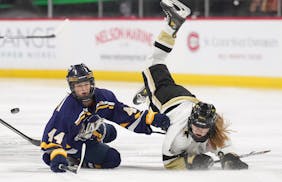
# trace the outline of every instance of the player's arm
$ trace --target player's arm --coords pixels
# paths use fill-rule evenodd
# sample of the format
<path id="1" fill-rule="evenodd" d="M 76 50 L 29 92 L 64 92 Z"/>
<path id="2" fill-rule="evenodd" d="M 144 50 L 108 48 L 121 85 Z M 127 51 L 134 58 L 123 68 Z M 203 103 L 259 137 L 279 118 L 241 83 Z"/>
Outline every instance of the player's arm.
<path id="1" fill-rule="evenodd" d="M 226 142 L 225 140 L 225 144 L 224 146 L 219 148 L 215 150 L 211 150 L 211 152 L 212 152 L 219 157 L 221 161 L 221 165 L 222 169 L 248 169 L 248 164 L 242 161 L 241 160 L 238 155 L 234 152 L 235 150 L 232 144 L 231 140 L 227 140 Z"/>
<path id="2" fill-rule="evenodd" d="M 177 130 L 178 126 L 174 127 L 170 127 L 166 135 L 163 146 L 163 163 L 165 168 L 171 170 L 186 170 L 184 169 L 191 170 L 204 170 L 208 169 L 213 166 L 214 162 L 214 161 L 211 156 L 204 154 L 189 154 L 189 150 L 188 152 L 186 151 L 181 153 L 174 151 L 178 149 L 172 147 L 172 142 L 177 139 L 177 135 L 174 140 L 173 137 L 175 136 L 175 132 L 173 131 Z"/>
<path id="3" fill-rule="evenodd" d="M 140 133 L 151 134 L 152 132 L 151 126 L 157 127 L 162 129 L 166 131 L 170 124 L 170 119 L 164 114 L 162 114 L 150 111 L 149 110 L 141 111 L 135 108 L 131 107 L 119 102 L 116 102 L 115 109 L 113 116 L 111 120 L 112 121 L 114 121 L 123 127 L 127 128 L 127 129 L 137 133 Z"/>
<path id="4" fill-rule="evenodd" d="M 45 163 L 50 166 L 51 170 L 55 172 L 64 172 L 64 170 L 59 169 L 59 164 L 67 165 L 67 153 L 65 149 L 67 148 L 66 141 L 66 126 L 63 125 L 63 119 L 58 111 L 54 111 L 53 115 L 47 124 L 45 128 L 42 140 L 41 147 L 41 151 L 42 149 L 44 153 L 42 157 L 42 158 Z"/>
<path id="5" fill-rule="evenodd" d="M 112 141 L 116 138 L 117 134 L 116 130 L 113 125 L 104 122 L 104 118 L 102 118 L 97 114 L 93 114 L 89 112 L 85 112 L 79 115 L 81 115 L 81 123 L 78 127 L 80 128 L 78 133 L 74 138 L 75 141 L 95 140 L 99 142 L 108 143 Z"/>
<path id="6" fill-rule="evenodd" d="M 131 107 L 118 101 L 114 94 L 110 91 L 106 90 L 105 92 L 105 89 L 103 95 L 106 95 L 106 99 L 109 101 L 99 102 L 96 108 L 96 113 L 108 120 L 116 123 L 125 128 L 134 132 L 139 133 L 151 134 L 152 132 L 151 125 L 154 126 L 159 127 L 165 130 L 169 127 L 170 123 L 169 119 L 166 115 L 157 113 L 149 112 L 148 110 L 142 111 L 139 110 L 133 107 Z"/>
<path id="7" fill-rule="evenodd" d="M 180 169 L 198 170 L 202 170 L 209 169 L 214 164 L 214 160 L 209 155 L 203 154 L 198 154 L 190 155 L 186 153 L 184 153 L 177 156 L 163 156 L 164 164 L 165 168 L 167 169 L 171 169 L 175 170 Z"/>

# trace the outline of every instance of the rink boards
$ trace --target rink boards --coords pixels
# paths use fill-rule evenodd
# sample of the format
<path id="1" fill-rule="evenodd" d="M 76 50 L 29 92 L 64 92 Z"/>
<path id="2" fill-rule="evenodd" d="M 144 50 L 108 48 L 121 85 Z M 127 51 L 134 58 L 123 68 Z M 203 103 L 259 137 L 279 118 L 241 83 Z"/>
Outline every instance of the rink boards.
<path id="1" fill-rule="evenodd" d="M 0 40 L 0 77 L 39 78 L 64 78 L 69 65 L 83 62 L 93 69 L 96 79 L 119 81 L 142 81 L 140 72 L 151 64 L 146 59 L 151 52 L 153 41 L 165 23 L 159 19 L 124 19 L 120 20 L 112 19 L 81 19 L 71 20 L 65 24 L 63 19 L 51 20 L 0 20 L 0 35 L 8 38 Z M 168 66 L 178 83 L 202 85 L 233 86 L 271 88 L 282 88 L 282 60 L 282 39 L 281 32 L 282 28 L 281 19 L 199 19 L 195 20 L 187 20 L 178 33 L 175 47 L 167 59 Z M 30 35 L 48 35 L 57 31 L 58 26 L 60 30 L 55 38 L 35 39 L 20 39 L 12 38 Z"/>

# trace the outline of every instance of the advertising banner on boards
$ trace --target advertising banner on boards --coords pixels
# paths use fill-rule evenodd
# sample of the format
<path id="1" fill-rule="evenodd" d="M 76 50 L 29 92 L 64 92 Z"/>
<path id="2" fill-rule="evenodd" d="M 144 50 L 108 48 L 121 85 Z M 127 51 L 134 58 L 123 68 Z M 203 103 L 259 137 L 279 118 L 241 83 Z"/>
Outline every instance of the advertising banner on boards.
<path id="1" fill-rule="evenodd" d="M 116 71 L 139 72 L 151 64 L 145 59 L 151 53 L 153 42 L 163 26 L 165 22 L 162 20 L 71 20 L 57 33 L 56 38 L 40 39 L 34 39 L 8 38 L 9 37 L 17 37 L 29 35 L 47 35 L 53 33 L 63 22 L 63 20 L 28 20 L 22 21 L 18 20 L 6 21 L 0 21 L 0 35 L 7 38 L 0 39 L 0 69 L 64 69 L 68 68 L 70 64 L 75 64 L 83 62 L 96 70 Z M 282 63 L 281 59 L 282 55 L 282 38 L 281 34 L 282 26 L 281 20 L 249 20 L 187 20 L 183 25 L 178 34 L 175 47 L 167 59 L 168 65 L 170 70 L 175 73 L 228 75 L 282 77 L 281 67 Z"/>

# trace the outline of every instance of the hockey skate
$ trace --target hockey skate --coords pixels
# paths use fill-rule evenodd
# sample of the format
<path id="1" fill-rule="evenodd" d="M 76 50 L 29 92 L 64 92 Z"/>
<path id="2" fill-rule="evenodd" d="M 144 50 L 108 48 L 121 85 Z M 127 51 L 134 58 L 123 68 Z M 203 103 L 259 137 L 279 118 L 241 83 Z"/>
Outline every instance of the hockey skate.
<path id="1" fill-rule="evenodd" d="M 172 35 L 175 39 L 176 35 L 176 34 L 181 26 L 184 22 L 186 18 L 191 12 L 190 8 L 189 8 L 177 0 L 163 0 L 159 3 L 167 17 L 168 24 L 174 31 Z"/>
<path id="2" fill-rule="evenodd" d="M 136 94 L 133 99 L 133 103 L 136 105 L 139 105 L 146 102 L 146 99 L 148 95 L 146 90 L 145 87 L 142 87 Z"/>

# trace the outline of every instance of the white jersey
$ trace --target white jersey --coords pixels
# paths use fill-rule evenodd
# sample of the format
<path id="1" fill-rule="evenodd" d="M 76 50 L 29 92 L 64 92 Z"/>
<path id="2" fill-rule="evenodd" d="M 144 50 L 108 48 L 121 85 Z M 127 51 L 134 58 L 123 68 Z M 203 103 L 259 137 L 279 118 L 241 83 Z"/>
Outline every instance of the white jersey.
<path id="1" fill-rule="evenodd" d="M 175 108 L 166 114 L 171 119 L 171 124 L 167 131 L 165 139 L 164 139 L 162 151 L 164 156 L 173 156 L 177 157 L 177 155 L 187 152 L 190 155 L 199 154 L 208 152 L 212 152 L 216 154 L 220 151 L 227 152 L 231 151 L 230 143 L 226 144 L 226 148 L 225 146 L 224 149 L 213 150 L 209 145 L 208 142 L 210 140 L 208 140 L 204 142 L 198 142 L 194 141 L 192 137 L 187 133 L 188 131 L 188 118 L 190 115 L 194 103 L 188 100 L 183 102 Z M 164 161 L 165 165 L 171 161 L 175 159 L 171 158 L 173 159 Z"/>
<path id="2" fill-rule="evenodd" d="M 168 163 L 172 161 L 181 156 L 180 154 L 186 153 L 190 155 L 196 154 L 200 154 L 208 152 L 213 152 L 217 154 L 219 152 L 212 150 L 208 140 L 202 143 L 200 142 L 195 142 L 192 137 L 188 133 L 188 119 L 191 113 L 193 107 L 195 103 L 200 101 L 192 94 L 188 90 L 183 87 L 183 89 L 179 88 L 179 85 L 174 84 L 174 81 L 168 73 L 166 73 L 170 71 L 166 67 L 160 66 L 165 64 L 165 60 L 172 48 L 173 48 L 175 39 L 167 31 L 162 31 L 159 35 L 155 43 L 152 55 L 148 59 L 152 62 L 152 66 L 143 71 L 144 81 L 148 91 L 152 94 L 150 100 L 151 104 L 161 113 L 165 113 L 170 119 L 171 124 L 167 131 L 163 144 L 162 148 L 164 163 Z M 167 91 L 166 86 L 172 89 Z M 174 108 L 166 113 L 164 112 L 172 108 Z M 177 88 L 174 93 L 173 87 Z M 155 95 L 157 91 L 159 95 Z M 155 70 L 160 69 L 157 71 Z"/>

